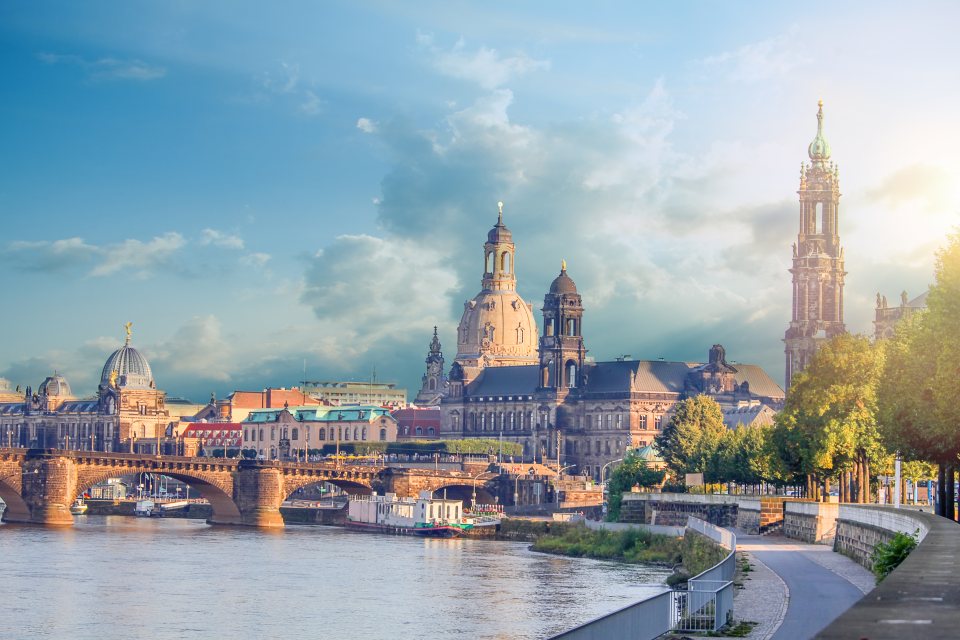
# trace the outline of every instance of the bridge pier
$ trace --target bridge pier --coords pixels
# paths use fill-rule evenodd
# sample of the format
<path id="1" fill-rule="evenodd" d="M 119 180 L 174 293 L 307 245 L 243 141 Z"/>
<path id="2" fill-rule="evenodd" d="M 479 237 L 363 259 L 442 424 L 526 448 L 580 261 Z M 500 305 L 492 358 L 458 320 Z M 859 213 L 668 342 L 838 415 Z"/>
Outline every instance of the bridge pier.
<path id="1" fill-rule="evenodd" d="M 262 528 L 281 528 L 285 525 L 279 508 L 284 498 L 284 480 L 282 472 L 277 464 L 269 461 L 240 460 L 234 484 L 234 500 L 240 513 L 240 518 L 220 518 L 210 520 L 212 524 L 228 524 L 250 526 Z"/>
<path id="2" fill-rule="evenodd" d="M 54 526 L 73 526 L 74 520 L 69 510 L 77 495 L 78 476 L 75 462 L 51 450 L 33 449 L 28 451 L 22 467 L 22 484 L 21 495 L 29 510 L 29 514 L 9 513 L 4 519 L 8 521 Z"/>

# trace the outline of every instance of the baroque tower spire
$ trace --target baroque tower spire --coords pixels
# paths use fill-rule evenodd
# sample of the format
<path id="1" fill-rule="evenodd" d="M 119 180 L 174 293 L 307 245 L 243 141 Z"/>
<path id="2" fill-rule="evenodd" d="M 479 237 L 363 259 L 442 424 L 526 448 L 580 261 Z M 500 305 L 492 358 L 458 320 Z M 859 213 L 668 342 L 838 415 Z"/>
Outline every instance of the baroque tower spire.
<path id="1" fill-rule="evenodd" d="M 802 166 L 798 193 L 800 204 L 799 231 L 793 252 L 792 277 L 793 286 L 792 303 L 792 317 L 784 338 L 786 359 L 785 382 L 788 390 L 793 376 L 806 367 L 821 342 L 846 331 L 843 319 L 844 256 L 839 237 L 839 176 L 837 166 L 830 161 L 831 149 L 823 133 L 823 100 L 818 105 L 816 136 L 808 147 L 809 164 Z"/>
<path id="2" fill-rule="evenodd" d="M 540 381 L 539 388 L 543 390 L 555 390 L 561 394 L 581 386 L 583 368 L 586 352 L 584 345 L 582 330 L 582 319 L 583 313 L 582 300 L 574 282 L 567 274 L 565 259 L 561 264 L 561 271 L 551 284 L 549 291 L 544 298 L 543 313 L 543 334 L 540 340 Z"/>
<path id="3" fill-rule="evenodd" d="M 444 365 L 444 360 L 436 326 L 434 326 L 433 336 L 429 346 L 428 354 L 425 360 L 426 369 L 422 379 L 422 385 L 413 403 L 420 406 L 435 405 L 439 402 L 444 390 L 444 377 L 443 373 Z"/>
<path id="4" fill-rule="evenodd" d="M 503 224 L 503 201 L 498 203 L 498 220 L 496 224 L 488 233 L 487 241 L 484 245 L 484 273 L 482 283 L 483 291 L 512 291 L 516 289 L 516 279 L 514 266 L 515 246 L 512 240 L 512 232 Z"/>

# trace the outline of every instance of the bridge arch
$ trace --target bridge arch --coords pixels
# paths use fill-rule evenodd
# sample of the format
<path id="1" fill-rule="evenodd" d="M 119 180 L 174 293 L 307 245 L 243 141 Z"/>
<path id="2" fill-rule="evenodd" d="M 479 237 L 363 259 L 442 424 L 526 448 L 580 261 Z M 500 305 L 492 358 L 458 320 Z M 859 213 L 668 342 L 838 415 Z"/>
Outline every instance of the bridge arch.
<path id="1" fill-rule="evenodd" d="M 18 465 L 14 468 L 5 464 L 0 470 L 0 497 L 6 504 L 3 520 L 27 521 L 30 517 L 30 510 L 21 495 L 22 472 Z"/>
<path id="2" fill-rule="evenodd" d="M 432 494 L 434 498 L 441 498 L 445 497 L 452 500 L 462 500 L 466 506 L 473 506 L 473 498 L 474 486 L 472 482 L 468 481 L 454 481 L 434 489 Z M 496 501 L 494 493 L 489 489 L 485 483 L 478 480 L 476 487 L 476 502 L 479 504 L 491 504 Z"/>
<path id="3" fill-rule="evenodd" d="M 187 484 L 210 503 L 212 512 L 211 521 L 218 522 L 228 522 L 239 521 L 241 513 L 232 495 L 233 491 L 232 477 L 228 480 L 230 474 L 225 474 L 225 478 L 216 478 L 213 474 L 205 473 L 201 470 L 168 470 L 136 465 L 127 467 L 107 467 L 92 469 L 80 469 L 78 473 L 77 496 L 81 495 L 96 484 L 109 478 L 138 473 L 150 473 L 169 477 Z"/>

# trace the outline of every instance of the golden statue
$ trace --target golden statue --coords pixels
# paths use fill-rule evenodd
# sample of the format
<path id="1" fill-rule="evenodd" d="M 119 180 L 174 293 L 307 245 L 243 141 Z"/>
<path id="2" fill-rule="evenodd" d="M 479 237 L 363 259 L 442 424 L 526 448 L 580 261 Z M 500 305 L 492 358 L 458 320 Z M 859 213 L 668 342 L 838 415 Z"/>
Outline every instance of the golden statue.
<path id="1" fill-rule="evenodd" d="M 133 323 L 128 321 L 124 325 L 123 325 L 125 329 L 126 333 L 126 342 L 129 343 L 131 339 L 132 330 L 131 332 L 132 324 Z"/>
<path id="2" fill-rule="evenodd" d="M 110 372 L 109 381 L 109 386 L 112 388 L 117 388 L 117 380 L 119 373 L 116 369 Z"/>
<path id="3" fill-rule="evenodd" d="M 566 262 L 564 258 L 561 263 L 561 269 L 562 271 L 566 271 Z"/>

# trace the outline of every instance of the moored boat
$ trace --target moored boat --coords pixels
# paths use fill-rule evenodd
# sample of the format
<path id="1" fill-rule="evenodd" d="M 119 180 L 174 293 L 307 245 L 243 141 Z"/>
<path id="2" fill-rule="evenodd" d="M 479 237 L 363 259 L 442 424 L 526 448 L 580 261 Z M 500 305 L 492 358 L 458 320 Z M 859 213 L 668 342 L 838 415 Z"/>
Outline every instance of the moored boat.
<path id="1" fill-rule="evenodd" d="M 82 497 L 80 497 L 71 505 L 70 510 L 71 514 L 76 515 L 84 515 L 88 509 L 88 505 L 84 502 Z"/>
<path id="2" fill-rule="evenodd" d="M 447 538 L 458 536 L 473 526 L 464 518 L 462 501 L 433 498 L 431 492 L 423 491 L 417 499 L 397 497 L 393 492 L 385 495 L 358 496 L 351 499 L 348 507 L 347 526 L 359 530 L 397 534 Z"/>

